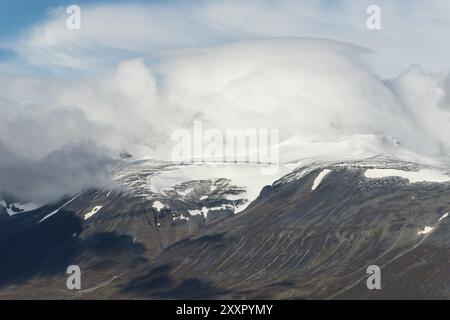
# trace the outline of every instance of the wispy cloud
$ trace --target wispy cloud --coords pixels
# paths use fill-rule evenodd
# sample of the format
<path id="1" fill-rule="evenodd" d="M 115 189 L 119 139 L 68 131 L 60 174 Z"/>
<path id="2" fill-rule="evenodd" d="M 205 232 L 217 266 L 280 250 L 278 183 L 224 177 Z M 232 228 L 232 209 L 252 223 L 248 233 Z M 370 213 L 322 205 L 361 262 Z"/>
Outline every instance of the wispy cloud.
<path id="1" fill-rule="evenodd" d="M 0 74 L 0 192 L 8 192 L 22 199 L 53 200 L 64 194 L 108 182 L 108 166 L 116 154 L 125 149 L 136 155 L 170 156 L 170 134 L 175 128 L 188 127 L 196 118 L 215 128 L 281 128 L 281 142 L 289 146 L 289 152 L 279 154 L 282 161 L 293 160 L 305 144 L 359 136 L 392 139 L 411 152 L 437 159 L 449 159 L 450 81 L 447 72 L 426 72 L 427 67 L 442 71 L 447 66 L 449 49 L 441 34 L 449 28 L 443 14 L 450 11 L 450 6 L 433 1 L 426 6 L 416 3 L 407 10 L 386 1 L 380 1 L 383 12 L 382 30 L 377 34 L 365 28 L 365 5 L 342 2 L 333 4 L 291 1 L 285 0 L 274 5 L 268 1 L 227 1 L 178 3 L 91 5 L 82 8 L 82 29 L 78 32 L 65 29 L 66 12 L 57 9 L 49 19 L 27 31 L 9 46 L 30 65 L 47 69 L 62 68 L 81 71 L 75 78 L 62 78 Z M 356 43 L 352 45 L 337 41 L 301 38 L 297 36 L 319 36 Z M 378 51 L 381 58 L 374 64 L 367 64 L 371 49 Z M 373 73 L 374 67 L 382 74 L 397 74 L 388 82 Z M 420 62 L 422 66 L 409 67 L 411 62 Z M 431 15 L 432 10 L 440 10 L 441 14 Z M 354 148 L 366 148 L 358 143 Z"/>
<path id="2" fill-rule="evenodd" d="M 176 1 L 151 3 L 82 5 L 82 29 L 73 31 L 66 29 L 67 14 L 64 7 L 54 10 L 47 20 L 24 31 L 19 40 L 3 45 L 13 50 L 29 64 L 47 67 L 60 67 L 85 70 L 90 70 L 109 66 L 126 57 L 159 57 L 170 50 L 193 46 L 223 43 L 229 41 L 281 37 L 321 37 L 352 43 L 372 49 L 378 53 L 379 59 L 374 62 L 375 69 L 383 75 L 396 75 L 412 63 L 419 63 L 426 69 L 437 71 L 449 66 L 448 57 L 450 43 L 443 41 L 450 32 L 450 4 L 443 1 L 376 1 L 308 1 L 286 0 L 275 1 L 261 0 L 256 1 L 221 0 L 217 1 Z M 366 28 L 366 9 L 369 4 L 375 4 L 381 7 L 382 27 L 380 31 L 371 31 Z"/>

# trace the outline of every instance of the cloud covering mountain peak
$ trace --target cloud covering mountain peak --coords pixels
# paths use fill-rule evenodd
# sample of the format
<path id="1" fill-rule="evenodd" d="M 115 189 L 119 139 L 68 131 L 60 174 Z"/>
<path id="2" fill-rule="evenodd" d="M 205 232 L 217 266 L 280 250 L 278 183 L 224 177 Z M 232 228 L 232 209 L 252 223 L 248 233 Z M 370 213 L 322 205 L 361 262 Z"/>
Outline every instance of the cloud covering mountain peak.
<path id="1" fill-rule="evenodd" d="M 447 73 L 427 73 L 414 66 L 396 78 L 386 81 L 374 75 L 366 65 L 362 56 L 370 52 L 357 46 L 327 40 L 287 38 L 233 42 L 226 44 L 177 50 L 150 67 L 144 59 L 123 60 L 114 70 L 76 80 L 61 80 L 2 75 L 0 79 L 1 114 L 5 124 L 0 128 L 1 156 L 5 159 L 0 166 L 0 180 L 9 173 L 12 162 L 17 164 L 14 172 L 20 172 L 21 159 L 26 159 L 23 172 L 35 162 L 39 166 L 51 154 L 86 143 L 115 154 L 125 149 L 137 156 L 169 157 L 172 144 L 169 137 L 176 128 L 188 128 L 196 120 L 202 120 L 210 127 L 219 129 L 236 128 L 280 128 L 281 144 L 289 147 L 285 150 L 281 149 L 280 158 L 284 163 L 302 157 L 302 146 L 327 143 L 357 136 L 383 136 L 392 138 L 412 153 L 443 160 L 448 159 L 449 114 L 448 101 L 449 90 Z M 24 189 L 28 182 L 17 174 L 17 190 Z M 45 184 L 65 179 L 63 171 L 54 170 L 59 179 L 46 179 Z M 71 164 L 81 171 L 86 163 L 75 157 Z M 73 190 L 58 187 L 50 199 Z M 1 185 L 1 192 L 11 192 L 7 185 Z M 89 180 L 76 185 L 85 187 L 93 183 Z M 21 88 L 28 93 L 20 96 Z M 104 170 L 99 170 L 103 182 Z"/>

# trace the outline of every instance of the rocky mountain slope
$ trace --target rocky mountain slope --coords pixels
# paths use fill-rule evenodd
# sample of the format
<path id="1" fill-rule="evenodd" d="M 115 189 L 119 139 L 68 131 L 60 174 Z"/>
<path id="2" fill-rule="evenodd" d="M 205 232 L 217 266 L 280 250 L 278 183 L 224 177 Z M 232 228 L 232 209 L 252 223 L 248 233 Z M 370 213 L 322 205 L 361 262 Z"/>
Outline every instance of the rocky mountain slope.
<path id="1" fill-rule="evenodd" d="M 447 170 L 382 157 L 342 162 L 303 161 L 279 173 L 282 177 L 266 185 L 254 202 L 242 180 L 216 176 L 197 180 L 186 174 L 180 180 L 173 172 L 180 169 L 172 164 L 143 161 L 125 165 L 116 172 L 117 189 L 109 190 L 91 190 L 33 211 L 0 218 L 0 298 L 158 298 L 263 298 L 289 299 L 376 298 L 450 298 L 450 240 L 448 212 L 450 208 L 450 183 Z M 82 273 L 82 290 L 71 291 L 66 288 L 66 267 L 72 264 L 80 265 Z M 366 269 L 370 264 L 381 267 L 381 290 L 368 290 L 366 286 Z"/>

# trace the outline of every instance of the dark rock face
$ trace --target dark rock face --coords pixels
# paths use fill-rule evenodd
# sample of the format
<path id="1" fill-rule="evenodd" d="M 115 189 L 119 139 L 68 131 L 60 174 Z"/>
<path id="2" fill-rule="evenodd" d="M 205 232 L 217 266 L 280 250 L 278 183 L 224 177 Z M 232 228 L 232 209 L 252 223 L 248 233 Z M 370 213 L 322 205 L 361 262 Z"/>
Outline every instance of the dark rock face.
<path id="1" fill-rule="evenodd" d="M 258 200 L 244 213 L 200 233 L 195 239 L 180 241 L 164 251 L 153 264 L 170 266 L 172 279 L 200 278 L 210 285 L 224 291 L 213 298 L 288 298 L 295 299 L 328 298 L 449 298 L 450 272 L 448 268 L 450 247 L 449 220 L 439 220 L 450 206 L 450 186 L 446 184 L 425 183 L 411 184 L 400 178 L 366 179 L 363 175 L 363 170 L 356 168 L 331 168 L 331 172 L 315 191 L 310 190 L 313 182 L 321 170 L 313 171 L 297 181 L 265 188 Z M 367 270 L 368 265 L 378 265 L 382 272 L 382 290 L 368 290 L 366 286 Z M 425 235 L 417 234 L 426 226 L 434 226 L 433 232 Z M 141 292 L 142 296 L 154 297 L 153 292 Z"/>
<path id="2" fill-rule="evenodd" d="M 228 179 L 190 181 L 176 186 L 164 195 L 152 193 L 146 184 L 146 179 L 162 167 L 159 163 L 156 167 L 125 171 L 120 182 L 127 181 L 112 190 L 89 190 L 77 195 L 26 213 L 9 216 L 3 206 L 0 206 L 0 254 L 3 262 L 0 268 L 0 298 L 37 298 L 82 297 L 98 290 L 126 274 L 135 272 L 136 268 L 153 259 L 167 247 L 209 225 L 216 223 L 233 215 L 232 206 L 245 200 L 228 200 L 227 195 L 238 195 L 244 191 L 241 187 L 233 186 Z M 86 291 L 74 292 L 66 288 L 66 268 L 73 264 L 80 266 L 83 276 L 83 287 Z M 190 214 L 190 209 L 200 212 L 203 207 L 217 207 L 221 210 L 212 210 L 207 214 Z M 164 208 L 155 207 L 155 202 L 164 202 Z M 100 297 L 109 298 L 109 293 Z"/>
<path id="3" fill-rule="evenodd" d="M 219 192 L 239 194 L 242 190 L 223 181 L 203 181 L 176 186 L 163 201 L 169 206 L 158 210 L 152 206 L 155 200 L 119 192 L 88 191 L 66 204 L 69 199 L 33 212 L 0 220 L 0 298 L 79 298 L 83 299 L 146 298 L 194 299 L 239 298 L 312 299 L 347 298 L 351 299 L 372 298 L 425 298 L 450 299 L 450 217 L 442 218 L 450 209 L 450 183 L 411 183 L 401 178 L 367 179 L 363 173 L 370 165 L 346 163 L 302 167 L 262 190 L 259 198 L 244 211 L 236 215 L 226 210 L 228 202 Z M 66 288 L 66 267 L 71 264 L 78 264 L 82 271 L 82 291 L 71 291 Z M 374 264 L 381 268 L 381 290 L 368 290 L 366 286 L 366 268 Z M 224 206 L 207 219 L 200 215 L 190 216 L 188 210 L 205 206 Z M 325 169 L 331 170 L 313 191 L 312 187 L 317 177 Z M 206 198 L 203 190 L 211 190 L 211 183 L 224 184 Z M 99 211 L 86 219 L 86 214 L 97 206 L 102 206 Z M 61 210 L 43 220 L 48 214 L 64 205 Z M 431 232 L 420 234 L 426 226 L 431 227 Z M 403 164 L 395 163 L 391 165 L 403 168 Z"/>
<path id="4" fill-rule="evenodd" d="M 9 214 L 8 216 L 6 209 L 2 206 L 0 206 L 0 221 L 4 220 L 9 218 Z"/>

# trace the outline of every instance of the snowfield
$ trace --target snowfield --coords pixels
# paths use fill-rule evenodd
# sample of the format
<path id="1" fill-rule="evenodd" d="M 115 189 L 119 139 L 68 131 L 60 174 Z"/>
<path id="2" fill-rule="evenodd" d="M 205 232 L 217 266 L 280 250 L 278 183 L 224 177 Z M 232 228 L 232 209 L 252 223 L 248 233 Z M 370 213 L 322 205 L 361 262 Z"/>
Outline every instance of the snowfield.
<path id="1" fill-rule="evenodd" d="M 97 213 L 102 209 L 102 206 L 95 206 L 92 210 L 84 215 L 84 220 L 87 220 Z"/>
<path id="2" fill-rule="evenodd" d="M 197 180 L 202 180 L 224 178 L 229 179 L 233 185 L 245 188 L 245 192 L 239 196 L 247 199 L 248 201 L 236 209 L 235 214 L 245 209 L 253 200 L 257 198 L 263 187 L 271 184 L 285 174 L 292 170 L 296 166 L 292 165 L 281 165 L 271 174 L 261 174 L 261 169 L 268 166 L 257 164 L 215 163 L 205 163 L 203 164 L 181 165 L 164 170 L 153 176 L 149 180 L 149 184 L 150 190 L 156 194 L 164 194 L 168 191 L 173 190 L 174 187 L 185 182 Z M 228 197 L 231 201 L 233 196 Z"/>
<path id="3" fill-rule="evenodd" d="M 323 171 L 319 173 L 319 174 L 316 178 L 311 189 L 313 191 L 317 189 L 317 188 L 325 177 L 327 175 L 332 171 L 328 169 L 324 169 Z"/>
<path id="4" fill-rule="evenodd" d="M 8 205 L 3 199 L 1 202 L 0 200 L 0 206 L 4 207 L 8 215 L 13 216 L 17 214 L 25 213 L 28 212 L 36 210 L 42 207 L 42 206 L 43 205 L 30 202 L 28 203 L 12 203 Z"/>
<path id="5" fill-rule="evenodd" d="M 434 228 L 433 227 L 425 226 L 424 230 L 418 232 L 419 235 L 422 235 L 430 233 Z"/>
<path id="6" fill-rule="evenodd" d="M 165 208 L 165 205 L 163 204 L 159 201 L 155 201 L 152 206 L 154 208 L 159 212 L 161 211 L 161 209 Z"/>
<path id="7" fill-rule="evenodd" d="M 412 183 L 423 182 L 434 182 L 441 183 L 450 181 L 450 177 L 443 172 L 435 170 L 429 169 L 422 169 L 418 171 L 408 171 L 393 169 L 369 169 L 365 171 L 365 177 L 370 178 L 400 177 L 407 179 Z"/>

